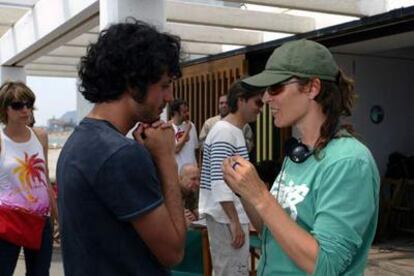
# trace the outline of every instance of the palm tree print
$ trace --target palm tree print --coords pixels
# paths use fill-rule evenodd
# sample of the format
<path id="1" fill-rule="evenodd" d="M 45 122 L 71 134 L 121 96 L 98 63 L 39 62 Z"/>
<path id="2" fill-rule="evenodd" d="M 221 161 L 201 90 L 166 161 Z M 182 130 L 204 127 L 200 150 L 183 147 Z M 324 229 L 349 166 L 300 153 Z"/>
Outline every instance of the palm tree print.
<path id="1" fill-rule="evenodd" d="M 37 197 L 33 196 L 31 191 L 35 182 L 40 183 L 46 186 L 48 186 L 41 174 L 45 175 L 45 161 L 38 157 L 39 153 L 34 154 L 30 156 L 25 152 L 24 160 L 16 157 L 16 161 L 21 165 L 17 167 L 13 170 L 13 174 L 18 174 L 18 177 L 21 184 L 22 189 L 27 192 L 27 199 L 31 202 L 37 202 Z"/>

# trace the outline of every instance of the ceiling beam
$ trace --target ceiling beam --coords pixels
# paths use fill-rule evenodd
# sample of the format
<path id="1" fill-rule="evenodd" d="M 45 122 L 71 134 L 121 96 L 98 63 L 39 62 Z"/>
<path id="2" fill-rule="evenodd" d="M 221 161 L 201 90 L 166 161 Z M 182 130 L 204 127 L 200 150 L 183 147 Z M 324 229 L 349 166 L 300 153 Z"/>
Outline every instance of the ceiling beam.
<path id="1" fill-rule="evenodd" d="M 311 11 L 337 14 L 360 17 L 386 12 L 386 0 L 368 0 L 364 1 L 358 0 L 287 0 L 226 0 L 224 1 L 250 4 L 263 5 L 273 7 L 293 9 L 306 10 Z"/>
<path id="2" fill-rule="evenodd" d="M 2 25 L 11 26 L 23 16 L 27 11 L 28 10 L 11 7 L 1 7 L 0 5 L 0 24 Z"/>
<path id="3" fill-rule="evenodd" d="M 222 48 L 221 45 L 213 44 L 207 44 L 188 42 L 182 42 L 182 50 L 184 54 L 190 54 L 205 55 L 209 55 L 216 54 L 222 52 Z"/>
<path id="4" fill-rule="evenodd" d="M 6 32 L 0 40 L 1 65 L 18 65 L 22 66 L 43 55 L 77 36 L 99 24 L 99 1 L 95 0 L 72 1 L 68 0 L 39 0 L 32 9 L 31 9 Z"/>
<path id="5" fill-rule="evenodd" d="M 51 56 L 43 56 L 31 62 L 30 64 L 43 64 L 62 65 L 73 65 L 77 66 L 79 64 L 80 60 L 78 57 L 69 57 Z"/>
<path id="6" fill-rule="evenodd" d="M 188 42 L 209 43 L 218 44 L 241 45 L 241 46 L 257 44 L 263 42 L 263 36 L 261 32 L 242 30 L 237 30 L 228 28 L 183 24 L 171 22 L 166 24 L 166 31 L 179 36 L 183 42 Z M 92 32 L 89 31 L 70 41 L 65 45 L 74 46 L 86 46 L 92 42 L 96 42 L 98 37 L 98 33 Z"/>
<path id="7" fill-rule="evenodd" d="M 70 46 L 64 45 L 48 53 L 48 56 L 63 57 L 69 57 L 80 58 L 80 57 L 85 55 L 87 50 L 86 47 L 82 46 Z"/>
<path id="8" fill-rule="evenodd" d="M 72 72 L 77 72 L 77 67 L 73 65 L 61 65 L 43 64 L 35 64 L 31 63 L 33 64 L 28 64 L 27 66 L 23 67 L 28 70 L 34 70 L 53 71 Z"/>
<path id="9" fill-rule="evenodd" d="M 66 43 L 65 45 L 72 46 L 87 46 L 91 43 L 95 43 L 96 42 L 98 38 L 98 34 L 92 33 L 83 33 L 81 35 Z"/>
<path id="10" fill-rule="evenodd" d="M 21 1 L 13 0 L 3 0 L 1 1 L 0 2 L 0 6 L 7 7 L 18 8 L 25 9 L 29 9 L 33 7 L 37 1 L 38 0 L 19 0 Z"/>
<path id="11" fill-rule="evenodd" d="M 30 70 L 26 69 L 25 71 L 27 75 L 32 76 L 51 77 L 62 77 L 77 78 L 77 72 L 70 72 L 64 71 L 66 72 L 61 71 L 57 71 L 39 70 Z"/>
<path id="12" fill-rule="evenodd" d="M 31 72 L 35 71 L 60 72 L 68 72 L 68 71 L 77 73 L 77 66 L 81 57 L 86 53 L 86 47 L 82 46 L 69 46 L 65 45 L 60 47 L 49 53 L 49 55 L 41 57 L 26 65 L 24 69 L 31 71 Z M 187 42 L 182 42 L 182 51 L 184 55 L 207 55 L 216 54 L 222 52 L 222 48 L 221 45 L 215 44 L 207 44 Z"/>
<path id="13" fill-rule="evenodd" d="M 263 42 L 263 35 L 259 32 L 243 30 L 236 30 L 228 28 L 194 25 L 183 24 L 175 23 L 166 23 L 166 30 L 171 33 L 180 36 L 183 41 L 193 42 L 208 43 L 220 44 L 241 45 L 250 45 L 257 44 Z"/>
<path id="14" fill-rule="evenodd" d="M 166 3 L 166 15 L 167 21 L 172 22 L 195 24 L 224 27 L 275 32 L 294 33 L 299 33 L 311 31 L 315 29 L 315 23 L 314 19 L 307 17 L 256 11 L 243 10 L 243 9 L 218 6 L 213 6 L 168 0 Z"/>

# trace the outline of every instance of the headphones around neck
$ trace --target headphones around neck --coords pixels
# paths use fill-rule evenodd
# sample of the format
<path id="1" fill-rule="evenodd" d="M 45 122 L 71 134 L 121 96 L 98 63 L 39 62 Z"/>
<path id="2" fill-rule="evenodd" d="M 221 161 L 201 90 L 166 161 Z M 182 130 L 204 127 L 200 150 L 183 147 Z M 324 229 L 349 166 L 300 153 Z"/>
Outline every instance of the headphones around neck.
<path id="1" fill-rule="evenodd" d="M 299 140 L 293 137 L 291 137 L 286 141 L 285 146 L 285 153 L 290 159 L 292 161 L 296 163 L 302 163 L 306 161 L 313 153 L 313 150 L 311 150 L 304 144 Z"/>

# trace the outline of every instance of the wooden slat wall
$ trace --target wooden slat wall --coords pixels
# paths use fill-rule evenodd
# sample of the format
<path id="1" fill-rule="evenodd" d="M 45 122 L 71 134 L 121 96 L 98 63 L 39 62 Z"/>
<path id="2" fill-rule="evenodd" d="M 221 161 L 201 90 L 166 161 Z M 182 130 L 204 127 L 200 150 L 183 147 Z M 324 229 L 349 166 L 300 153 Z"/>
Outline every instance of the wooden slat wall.
<path id="1" fill-rule="evenodd" d="M 262 113 L 258 117 L 256 127 L 256 163 L 264 160 L 273 160 L 273 131 L 272 122 L 273 122 L 271 113 L 268 105 L 264 105 Z"/>
<path id="2" fill-rule="evenodd" d="M 271 113 L 268 105 L 264 105 L 262 113 L 258 117 L 256 127 L 256 162 L 267 160 L 275 160 L 280 162 L 284 159 L 285 146 L 285 142 L 291 135 L 291 128 L 276 129 L 273 124 L 274 119 Z"/>
<path id="3" fill-rule="evenodd" d="M 244 54 L 228 58 L 210 62 L 188 66 L 183 68 L 183 76 L 174 83 L 174 97 L 186 100 L 189 104 L 190 118 L 194 123 L 199 133 L 205 120 L 218 114 L 218 100 L 220 95 L 226 94 L 228 89 L 233 82 L 246 74 L 246 62 Z"/>
<path id="4" fill-rule="evenodd" d="M 189 105 L 190 116 L 190 120 L 193 121 L 197 129 L 198 134 L 205 120 L 218 114 L 218 100 L 220 95 L 226 94 L 229 87 L 236 79 L 247 75 L 247 61 L 244 55 L 235 56 L 215 61 L 188 66 L 182 69 L 183 73 L 183 77 L 174 82 L 174 97 L 186 100 Z M 281 137 L 274 137 L 273 118 L 267 105 L 265 105 L 262 114 L 258 116 L 255 132 L 256 136 L 255 152 L 254 156 L 257 162 L 264 160 L 281 159 L 281 154 L 274 156 L 274 147 L 283 150 L 283 141 L 290 136 L 290 130 L 282 130 L 277 133 Z M 273 145 L 276 141 L 280 145 Z"/>

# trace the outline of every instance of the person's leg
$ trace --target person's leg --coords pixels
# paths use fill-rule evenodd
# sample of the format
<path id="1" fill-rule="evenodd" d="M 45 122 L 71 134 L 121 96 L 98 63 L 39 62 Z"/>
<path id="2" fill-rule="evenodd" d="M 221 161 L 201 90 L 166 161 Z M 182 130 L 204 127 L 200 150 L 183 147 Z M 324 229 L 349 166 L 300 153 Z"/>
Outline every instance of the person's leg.
<path id="1" fill-rule="evenodd" d="M 17 262 L 21 247 L 0 239 L 0 275 L 3 276 L 12 276 L 14 272 Z"/>
<path id="2" fill-rule="evenodd" d="M 51 263 L 51 259 L 53 246 L 52 229 L 51 225 L 50 220 L 46 220 L 45 226 L 42 237 L 42 242 L 40 250 L 35 250 L 24 248 L 25 259 L 26 263 L 26 276 L 49 276 L 49 271 Z"/>
<path id="3" fill-rule="evenodd" d="M 234 249 L 231 244 L 231 233 L 229 229 L 229 225 L 216 222 L 211 216 L 207 216 L 206 218 L 210 247 L 210 251 L 212 259 L 213 270 L 215 276 L 226 276 L 231 275 L 240 276 L 244 276 L 248 275 L 249 245 L 249 241 L 248 224 L 242 224 L 243 231 L 245 232 L 245 243 L 240 249 Z"/>

